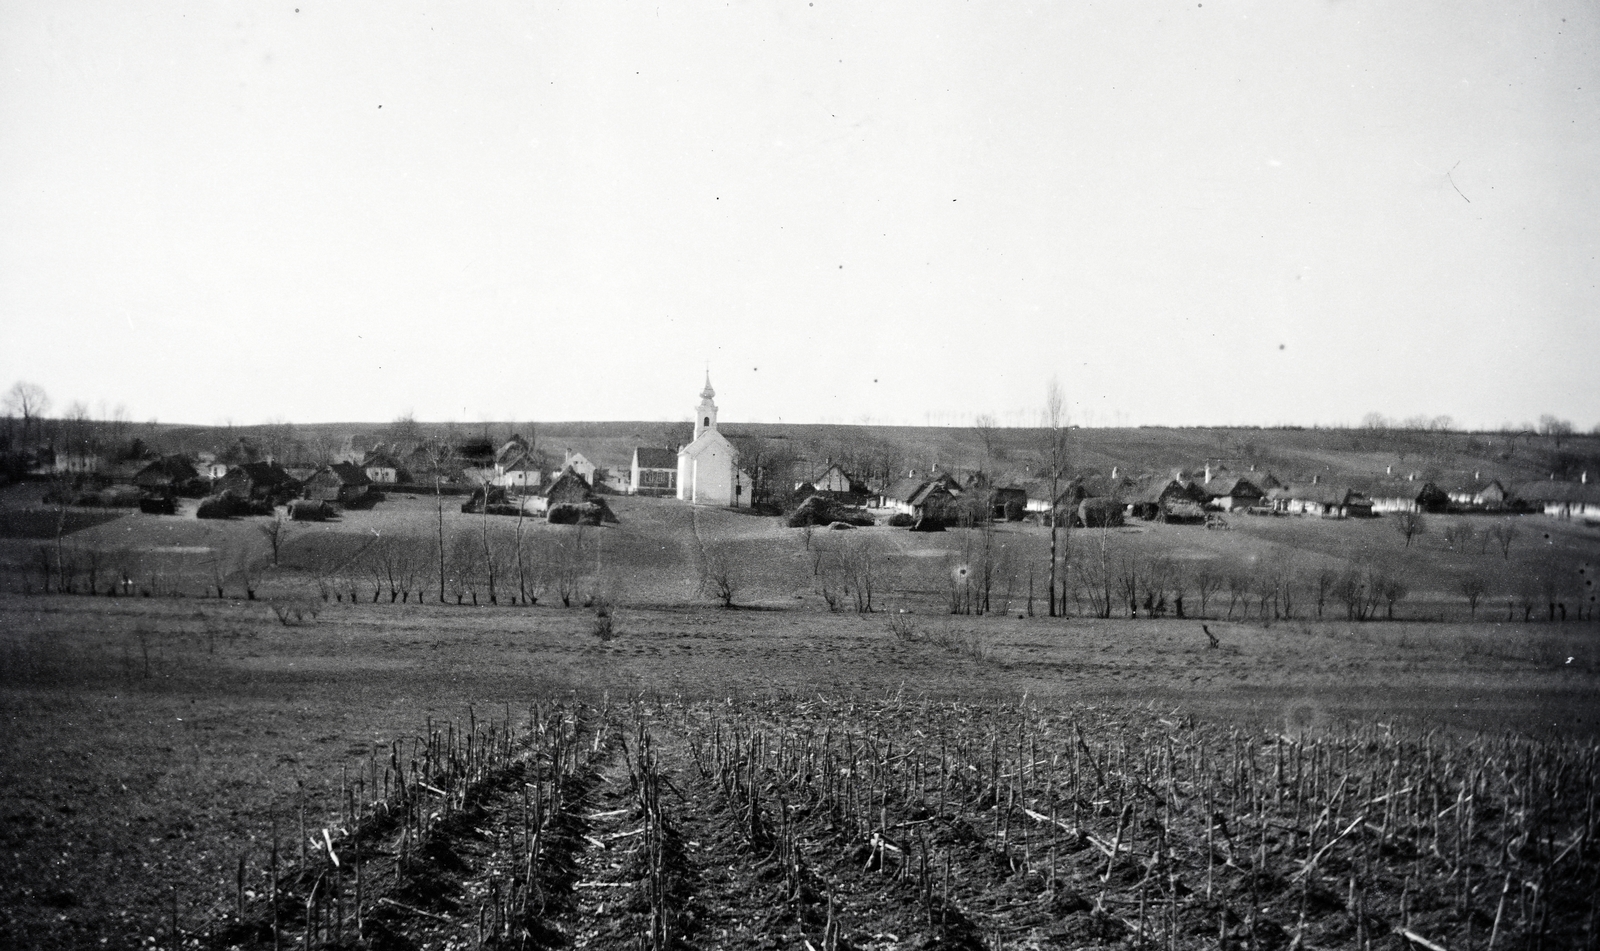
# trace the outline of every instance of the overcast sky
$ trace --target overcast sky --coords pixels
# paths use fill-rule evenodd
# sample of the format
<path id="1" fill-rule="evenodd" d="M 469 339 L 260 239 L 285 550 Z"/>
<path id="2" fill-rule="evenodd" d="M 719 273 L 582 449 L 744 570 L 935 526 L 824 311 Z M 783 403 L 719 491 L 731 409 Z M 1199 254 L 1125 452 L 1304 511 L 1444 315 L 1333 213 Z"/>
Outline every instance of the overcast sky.
<path id="1" fill-rule="evenodd" d="M 511 3 L 40 3 L 0 2 L 0 388 L 25 378 L 45 387 L 59 411 L 74 399 L 168 422 L 459 420 L 685 419 L 709 365 L 724 420 L 969 424 L 977 412 L 1031 425 L 1056 375 L 1080 424 L 1339 424 L 1369 413 L 1451 415 L 1458 425 L 1496 426 L 1554 412 L 1586 430 L 1600 421 L 1600 8 L 1592 2 L 1070 3 L 955 2 Z"/>

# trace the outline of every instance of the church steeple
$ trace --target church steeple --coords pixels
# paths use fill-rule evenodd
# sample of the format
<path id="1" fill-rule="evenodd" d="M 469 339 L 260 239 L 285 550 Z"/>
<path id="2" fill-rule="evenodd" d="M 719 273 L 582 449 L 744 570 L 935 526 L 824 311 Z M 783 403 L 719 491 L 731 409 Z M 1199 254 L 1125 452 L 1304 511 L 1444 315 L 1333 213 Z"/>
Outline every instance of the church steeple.
<path id="1" fill-rule="evenodd" d="M 709 370 L 707 370 L 705 386 L 701 392 L 701 401 L 697 407 L 694 430 L 694 437 L 698 438 L 706 430 L 716 428 L 717 414 L 717 408 L 713 400 L 715 394 L 709 379 Z"/>

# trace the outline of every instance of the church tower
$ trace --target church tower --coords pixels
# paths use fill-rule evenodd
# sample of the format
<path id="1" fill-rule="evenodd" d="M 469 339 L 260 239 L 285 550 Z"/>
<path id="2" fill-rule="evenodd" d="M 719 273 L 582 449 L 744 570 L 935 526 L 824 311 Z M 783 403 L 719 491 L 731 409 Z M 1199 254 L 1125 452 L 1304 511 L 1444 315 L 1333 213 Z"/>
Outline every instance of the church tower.
<path id="1" fill-rule="evenodd" d="M 709 380 L 709 371 L 707 371 L 705 386 L 700 395 L 701 399 L 696 411 L 694 427 L 694 438 L 698 439 L 707 429 L 716 430 L 717 408 L 713 401 L 715 394 Z"/>

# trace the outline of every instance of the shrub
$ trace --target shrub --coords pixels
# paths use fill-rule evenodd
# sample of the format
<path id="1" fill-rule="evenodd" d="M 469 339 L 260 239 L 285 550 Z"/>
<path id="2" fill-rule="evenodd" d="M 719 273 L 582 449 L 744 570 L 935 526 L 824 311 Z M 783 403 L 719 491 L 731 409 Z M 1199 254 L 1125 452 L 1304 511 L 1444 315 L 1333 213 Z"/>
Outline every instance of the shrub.
<path id="1" fill-rule="evenodd" d="M 203 498 L 196 509 L 196 517 L 200 519 L 224 519 L 232 517 L 234 513 L 234 502 L 229 496 L 216 495 Z"/>
<path id="2" fill-rule="evenodd" d="M 334 513 L 332 507 L 327 502 L 319 500 L 296 500 L 289 505 L 289 514 L 292 521 L 322 521 L 332 517 Z"/>
<path id="3" fill-rule="evenodd" d="M 1119 526 L 1123 524 L 1123 506 L 1117 499 L 1100 497 L 1084 499 L 1079 505 L 1079 517 L 1083 525 L 1090 527 Z"/>
<path id="4" fill-rule="evenodd" d="M 898 512 L 889 517 L 887 524 L 891 527 L 895 527 L 904 528 L 912 526 L 915 522 L 915 518 L 908 513 Z"/>
<path id="5" fill-rule="evenodd" d="M 844 522 L 854 526 L 870 526 L 875 524 L 875 519 L 864 512 L 840 504 L 823 496 L 810 496 L 796 508 L 787 521 L 789 527 L 803 527 L 807 525 L 829 525 L 836 522 Z"/>

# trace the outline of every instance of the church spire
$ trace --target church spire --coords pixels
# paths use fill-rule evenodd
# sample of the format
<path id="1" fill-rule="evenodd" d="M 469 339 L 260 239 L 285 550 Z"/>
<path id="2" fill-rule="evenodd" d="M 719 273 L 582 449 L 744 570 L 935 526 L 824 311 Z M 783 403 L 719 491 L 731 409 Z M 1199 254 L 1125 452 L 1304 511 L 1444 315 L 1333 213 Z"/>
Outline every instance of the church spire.
<path id="1" fill-rule="evenodd" d="M 717 409 L 713 399 L 715 394 L 709 380 L 709 371 L 707 371 L 705 386 L 700 395 L 701 400 L 697 408 L 695 419 L 694 437 L 698 438 L 705 430 L 716 429 Z"/>

